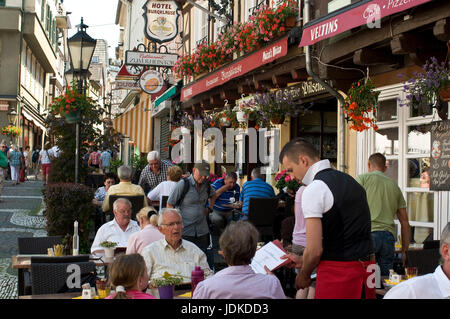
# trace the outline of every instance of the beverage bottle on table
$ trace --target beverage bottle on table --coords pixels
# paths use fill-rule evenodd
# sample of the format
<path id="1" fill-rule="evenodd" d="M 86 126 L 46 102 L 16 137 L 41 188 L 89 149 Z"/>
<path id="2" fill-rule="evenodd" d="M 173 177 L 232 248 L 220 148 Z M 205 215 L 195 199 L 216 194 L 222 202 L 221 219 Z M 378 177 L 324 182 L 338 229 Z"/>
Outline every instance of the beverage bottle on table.
<path id="1" fill-rule="evenodd" d="M 195 266 L 195 267 L 191 274 L 191 280 L 192 290 L 192 294 L 193 294 L 197 285 L 200 281 L 204 280 L 204 273 L 200 266 Z"/>

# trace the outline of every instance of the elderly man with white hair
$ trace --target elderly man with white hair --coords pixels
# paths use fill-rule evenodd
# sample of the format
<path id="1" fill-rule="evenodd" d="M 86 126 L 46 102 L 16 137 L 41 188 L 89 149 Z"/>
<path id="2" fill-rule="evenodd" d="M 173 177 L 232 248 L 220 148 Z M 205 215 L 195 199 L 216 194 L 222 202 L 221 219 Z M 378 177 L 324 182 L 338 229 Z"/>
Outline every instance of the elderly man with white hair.
<path id="1" fill-rule="evenodd" d="M 125 198 L 119 198 L 113 202 L 113 209 L 114 219 L 111 221 L 104 224 L 98 229 L 91 248 L 91 253 L 103 253 L 105 249 L 99 245 L 105 241 L 116 242 L 119 247 L 127 247 L 128 241 L 130 235 L 141 230 L 137 222 L 133 220 L 131 220 L 132 206 L 131 202 Z"/>
<path id="2" fill-rule="evenodd" d="M 441 235 L 440 244 L 441 263 L 434 272 L 425 275 L 412 278 L 399 284 L 388 291 L 383 299 L 450 299 L 450 224 L 448 222 Z"/>
<path id="3" fill-rule="evenodd" d="M 167 168 L 174 165 L 170 162 L 165 160 L 161 160 L 158 151 L 151 151 L 147 156 L 148 166 L 147 164 L 141 173 L 138 184 L 143 188 L 146 194 L 153 189 L 162 182 L 167 180 Z"/>

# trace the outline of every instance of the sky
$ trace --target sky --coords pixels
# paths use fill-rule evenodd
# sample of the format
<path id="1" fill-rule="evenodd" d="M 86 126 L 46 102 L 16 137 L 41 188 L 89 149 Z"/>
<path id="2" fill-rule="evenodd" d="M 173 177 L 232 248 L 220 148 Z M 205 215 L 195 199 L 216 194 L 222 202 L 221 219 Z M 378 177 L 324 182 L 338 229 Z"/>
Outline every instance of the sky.
<path id="1" fill-rule="evenodd" d="M 108 50 L 108 58 L 115 58 L 115 48 L 117 45 L 119 37 L 119 26 L 115 24 L 115 20 L 118 0 L 64 0 L 63 3 L 67 12 L 72 12 L 69 16 L 70 22 L 72 27 L 69 31 L 69 38 L 77 31 L 76 27 L 80 22 L 82 16 L 84 20 L 84 24 L 88 25 L 86 33 L 95 39 L 103 39 L 107 41 L 109 47 Z"/>

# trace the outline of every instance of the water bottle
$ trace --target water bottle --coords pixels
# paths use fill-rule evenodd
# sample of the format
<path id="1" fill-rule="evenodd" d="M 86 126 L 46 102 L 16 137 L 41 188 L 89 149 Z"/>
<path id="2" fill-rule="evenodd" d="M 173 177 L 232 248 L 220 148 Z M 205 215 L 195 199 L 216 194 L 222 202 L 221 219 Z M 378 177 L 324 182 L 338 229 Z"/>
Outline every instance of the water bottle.
<path id="1" fill-rule="evenodd" d="M 79 254 L 79 244 L 78 227 L 78 223 L 76 220 L 74 223 L 74 227 L 73 244 L 73 255 L 76 256 Z"/>
<path id="2" fill-rule="evenodd" d="M 204 273 L 200 266 L 195 266 L 195 269 L 192 271 L 191 276 L 192 294 L 193 296 L 194 291 L 200 281 L 204 280 Z"/>

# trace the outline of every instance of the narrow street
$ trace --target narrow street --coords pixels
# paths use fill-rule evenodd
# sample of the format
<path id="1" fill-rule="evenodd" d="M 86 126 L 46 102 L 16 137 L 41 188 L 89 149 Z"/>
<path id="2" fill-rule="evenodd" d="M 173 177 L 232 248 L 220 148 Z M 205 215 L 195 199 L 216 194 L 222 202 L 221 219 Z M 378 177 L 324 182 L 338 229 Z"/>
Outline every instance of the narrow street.
<path id="1" fill-rule="evenodd" d="M 17 237 L 31 237 L 46 236 L 44 216 L 42 218 L 42 182 L 32 180 L 35 178 L 30 176 L 30 180 L 13 187 L 10 180 L 6 180 L 1 197 L 2 201 L 0 204 L 0 299 L 17 299 L 17 270 L 11 269 L 11 256 L 18 253 Z"/>

